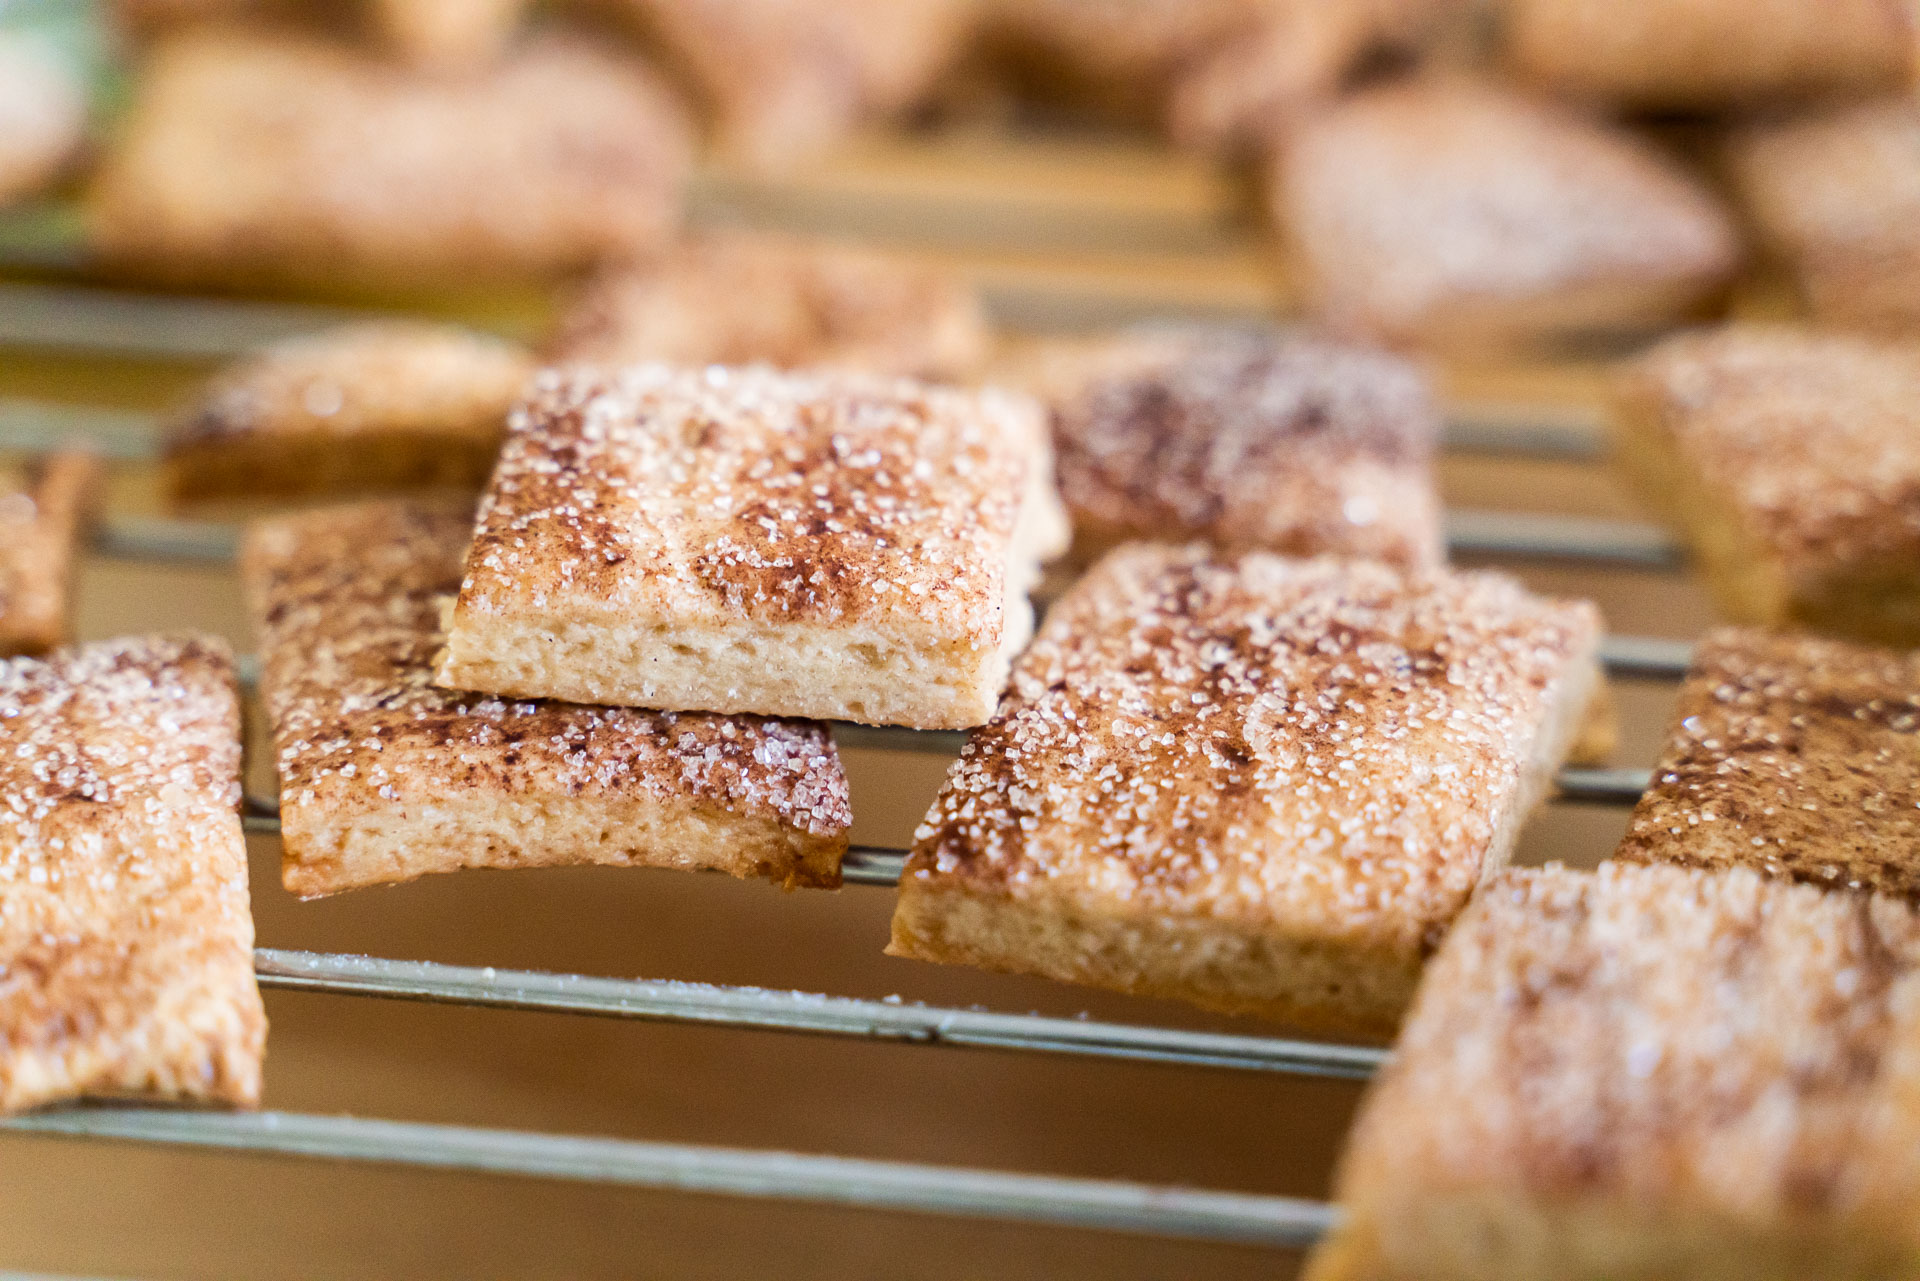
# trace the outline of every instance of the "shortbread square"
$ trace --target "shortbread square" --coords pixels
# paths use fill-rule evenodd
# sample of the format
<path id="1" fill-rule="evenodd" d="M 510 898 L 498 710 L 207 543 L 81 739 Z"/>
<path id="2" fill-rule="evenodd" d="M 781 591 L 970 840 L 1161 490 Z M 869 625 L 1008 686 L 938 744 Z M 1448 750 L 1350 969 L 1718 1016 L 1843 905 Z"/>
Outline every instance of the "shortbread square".
<path id="1" fill-rule="evenodd" d="M 63 451 L 22 467 L 0 469 L 0 655 L 40 654 L 65 642 L 71 634 L 73 579 L 97 499 L 103 471 L 96 457 L 83 452 Z"/>
<path id="2" fill-rule="evenodd" d="M 1433 960 L 1394 1056 L 1362 1105 L 1336 1184 L 1345 1224 L 1306 1269 L 1310 1281 L 1668 1281 L 1673 1278 L 1816 1281 L 1912 1277 L 1920 1267 L 1920 918 L 1901 901 L 1766 880 L 1749 869 L 1721 872 L 1607 863 L 1596 874 L 1553 868 L 1506 871 L 1478 894 Z"/>
<path id="3" fill-rule="evenodd" d="M 1696 650 L 1653 781 L 1635 810 L 1617 858 L 1716 869 L 1741 866 L 1815 884 L 1920 898 L 1920 653 L 1879 649 L 1808 637 L 1724 629 L 1705 637 Z"/>
<path id="4" fill-rule="evenodd" d="M 1895 333 L 1920 329 L 1920 162 L 1920 104 L 1911 95 L 1736 131 L 1727 149 L 1728 167 L 1745 209 L 1765 245 L 1789 267 L 1811 312 L 1822 322 Z"/>
<path id="5" fill-rule="evenodd" d="M 263 695 L 279 750 L 284 884 L 293 893 L 308 897 L 464 868 L 596 864 L 711 869 L 798 886 L 838 886 L 850 817 L 846 779 L 827 728 L 811 723 L 510 700 L 445 691 L 429 684 L 441 601 L 457 589 L 472 516 L 466 506 L 376 502 L 257 522 L 247 532 L 241 565 L 262 641 Z"/>
<path id="6" fill-rule="evenodd" d="M 764 233 L 735 233 L 703 235 L 646 264 L 609 267 L 588 284 L 562 319 L 551 350 L 556 361 L 617 365 L 648 361 L 685 365 L 769 363 L 784 368 L 821 366 L 944 380 L 966 378 L 985 361 L 992 343 L 982 304 L 972 288 L 946 271 L 866 249 Z"/>
<path id="7" fill-rule="evenodd" d="M 1192 326 L 1139 330 L 1087 348 L 1068 348 L 1043 361 L 1037 390 L 1050 405 L 1060 489 L 1076 527 L 1076 555 L 1088 558 L 1126 539 L 1205 540 L 1221 546 L 1301 556 L 1332 554 L 1378 559 L 1407 568 L 1435 566 L 1445 561 L 1440 509 L 1432 465 L 1441 416 L 1427 380 L 1415 364 L 1385 351 L 1313 338 L 1223 327 Z"/>
<path id="8" fill-rule="evenodd" d="M 1396 341 L 1467 350 L 1525 347 L 1657 329 L 1721 293 L 1739 262 L 1739 239 L 1730 215 L 1704 183 L 1637 136 L 1562 107 L 1476 82 L 1437 77 L 1364 90 L 1308 114 L 1280 150 L 1271 187 L 1272 206 L 1288 242 L 1294 273 L 1310 310 L 1335 328 Z"/>
<path id="9" fill-rule="evenodd" d="M 482 510 L 436 679 L 450 688 L 645 707 L 821 718 L 954 729 L 984 722 L 1032 625 L 1027 595 L 1043 558 L 1065 540 L 1040 409 L 1029 398 L 993 391 L 974 393 L 849 374 L 776 372 L 766 367 L 684 369 L 649 364 L 616 372 L 583 368 L 542 372 L 519 409 Z"/>
<path id="10" fill-rule="evenodd" d="M 1920 344 L 1888 343 L 1782 328 L 1737 326 L 1670 339 L 1637 361 L 1620 380 L 1617 419 L 1619 456 L 1650 499 L 1685 533 L 1722 612 L 1733 622 L 1802 627 L 1855 639 L 1907 646 L 1920 645 Z"/>
<path id="11" fill-rule="evenodd" d="M 247 858 L 240 820 L 240 714 L 231 656 L 218 640 L 190 637 L 146 637 L 91 644 L 44 659 L 16 658 L 0 664 L 0 948 L 0 1110 L 15 1111 L 87 1096 L 255 1106 L 259 1100 L 266 1024 L 254 975 Z"/>
<path id="12" fill-rule="evenodd" d="M 552 35 L 531 40 L 494 66 L 465 75 L 426 75 L 336 42 L 299 34 L 193 26 L 159 40 L 142 61 L 125 124 L 94 179 L 86 209 L 89 244 L 109 270 L 168 283 L 298 287 L 353 295 L 473 286 L 569 273 L 615 256 L 658 250 L 676 233 L 692 145 L 688 126 L 668 87 L 642 63 L 576 39 Z"/>
<path id="13" fill-rule="evenodd" d="M 511 344 L 449 326 L 416 321 L 362 322 L 272 345 L 216 375 L 192 406 L 172 424 L 165 451 L 172 495 L 180 501 L 349 495 L 371 490 L 418 488 L 480 489 L 490 472 L 505 432 L 506 416 L 535 368 L 529 356 Z"/>
<path id="14" fill-rule="evenodd" d="M 916 838 L 901 885 L 889 954 L 1040 975 L 1370 1038 L 1392 1035 L 1423 963 L 1480 881 L 1505 862 L 1524 817 L 1547 790 L 1598 688 L 1598 614 L 1590 604 L 1538 599 L 1497 573 L 1402 574 L 1375 562 L 1288 558 L 1136 544 L 1113 552 L 1062 598 L 1019 663 L 997 715 L 971 737 Z"/>

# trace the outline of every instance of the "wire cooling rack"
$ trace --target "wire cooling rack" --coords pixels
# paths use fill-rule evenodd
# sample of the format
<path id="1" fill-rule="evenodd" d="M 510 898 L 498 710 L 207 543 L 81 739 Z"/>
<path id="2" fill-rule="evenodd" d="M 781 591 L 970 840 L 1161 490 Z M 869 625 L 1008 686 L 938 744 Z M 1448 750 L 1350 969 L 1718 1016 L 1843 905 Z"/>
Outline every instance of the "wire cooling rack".
<path id="1" fill-rule="evenodd" d="M 584 1137 L 339 1116 L 83 1106 L 22 1116 L 0 1123 L 16 1132 L 408 1165 L 1021 1221 L 1277 1246 L 1307 1246 L 1329 1228 L 1336 1212 L 1325 1203 L 1297 1198 L 802 1154 Z M 1361 1080 L 1386 1061 L 1383 1049 L 1270 1036 L 1238 1035 L 725 985 L 545 973 L 262 947 L 254 963 L 262 987 L 339 995 L 835 1036 L 941 1047 L 1100 1057 L 1224 1070 Z M 297 331 L 338 317 L 330 309 L 145 298 L 64 287 L 0 285 L 0 342 L 152 354 L 225 355 L 272 333 Z M 1448 515 L 1448 541 L 1454 553 L 1660 570 L 1677 569 L 1681 552 L 1661 530 L 1629 522 L 1456 510 Z M 156 422 L 149 416 L 0 400 L 0 450 L 35 453 L 82 437 L 110 458 L 142 462 L 155 456 Z M 1508 414 L 1461 415 L 1447 427 L 1449 449 L 1580 459 L 1599 453 L 1597 433 L 1583 421 Z M 235 554 L 232 528 L 194 522 L 116 519 L 103 523 L 95 538 L 96 555 L 149 562 L 227 565 Z M 1688 645 L 1650 638 L 1608 637 L 1601 656 L 1612 675 L 1671 680 L 1685 672 Z M 1564 769 L 1557 775 L 1557 800 L 1630 806 L 1648 782 L 1644 769 Z M 833 730 L 841 746 L 953 754 L 961 734 L 840 725 Z M 905 850 L 860 845 L 849 852 L 843 872 L 849 885 L 892 886 L 899 878 Z M 251 833 L 278 833 L 274 803 L 250 796 L 243 821 Z M 258 664 L 242 659 L 242 681 L 250 683 Z"/>

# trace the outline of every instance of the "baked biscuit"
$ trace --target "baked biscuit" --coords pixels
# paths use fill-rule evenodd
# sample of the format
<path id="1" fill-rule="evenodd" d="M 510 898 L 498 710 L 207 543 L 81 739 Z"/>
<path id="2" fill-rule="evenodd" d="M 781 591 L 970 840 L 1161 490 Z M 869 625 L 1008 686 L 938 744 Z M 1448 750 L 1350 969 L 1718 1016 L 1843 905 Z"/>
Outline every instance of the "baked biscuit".
<path id="1" fill-rule="evenodd" d="M 1606 864 L 1596 874 L 1554 868 L 1505 871 L 1478 893 L 1430 965 L 1396 1052 L 1362 1105 L 1336 1184 L 1345 1224 L 1306 1269 L 1310 1281 L 1627 1281 L 1680 1278 L 1800 1281 L 1912 1277 L 1920 1262 L 1920 922 L 1907 904 L 1881 896 L 1829 894 L 1752 873 Z"/>
<path id="2" fill-rule="evenodd" d="M 1520 74 L 1557 93 L 1632 109 L 1660 111 L 1712 111 L 1773 104 L 1786 100 L 1864 94 L 1895 89 L 1910 82 L 1916 68 L 1914 19 L 1903 0 L 1542 0 L 1505 0 L 1501 10 L 1506 58 Z"/>
<path id="3" fill-rule="evenodd" d="M 0 667 L 0 890 L 0 1110 L 11 1112 L 80 1097 L 125 1097 L 252 1106 L 259 1102 L 266 1021 L 253 973 L 246 851 L 239 818 L 240 714 L 230 654 L 211 639 L 149 636 L 92 644 L 47 659 L 15 658 Z"/>
<path id="4" fill-rule="evenodd" d="M 614 372 L 585 367 L 542 372 L 511 420 L 510 435 L 483 506 L 436 679 L 448 687 L 621 705 L 811 717 L 930 728 L 963 728 L 986 720 L 1032 620 L 1026 597 L 1045 555 L 1060 550 L 1065 534 L 1037 404 L 999 391 L 971 393 L 860 375 L 714 366 L 699 371 L 645 364 Z"/>
<path id="5" fill-rule="evenodd" d="M 986 360 L 991 340 L 981 301 L 965 283 L 944 272 L 860 248 L 766 234 L 735 233 L 700 237 L 645 265 L 609 268 L 590 283 L 562 321 L 551 351 L 557 360 L 621 364 L 652 360 L 683 365 L 769 363 L 784 368 L 828 366 L 935 379 L 965 378 Z"/>
<path id="6" fill-rule="evenodd" d="M 844 137 L 864 121 L 898 114 L 920 103 L 961 51 L 972 24 L 972 0 L 611 0 L 599 0 L 601 6 L 623 11 L 640 24 L 665 61 L 705 105 L 720 152 L 755 169 L 786 169 Z"/>
<path id="7" fill-rule="evenodd" d="M 600 864 L 713 869 L 795 885 L 836 886 L 850 819 L 847 784 L 826 728 L 805 723 L 506 700 L 448 692 L 429 685 L 440 600 L 457 589 L 472 516 L 468 506 L 383 503 L 331 509 L 257 523 L 248 530 L 241 565 L 263 644 L 263 694 L 279 750 L 284 884 L 294 894 L 313 896 L 464 868 Z"/>
<path id="8" fill-rule="evenodd" d="M 1040 975 L 1370 1038 L 1390 1036 L 1411 996 L 1422 962 L 1483 878 L 1505 862 L 1523 818 L 1544 794 L 1598 688 L 1598 615 L 1590 604 L 1537 599 L 1500 574 L 1439 572 L 1407 576 L 1375 563 L 1135 544 L 1113 552 L 1057 603 L 1017 667 L 995 719 L 971 736 L 916 839 L 902 880 L 889 954 Z"/>
<path id="9" fill-rule="evenodd" d="M 1738 326 L 1670 339 L 1639 359 L 1620 380 L 1616 418 L 1618 454 L 1652 500 L 1684 531 L 1723 613 L 1737 622 L 1799 626 L 1843 636 L 1900 645 L 1920 645 L 1920 347 L 1776 328 Z"/>
<path id="10" fill-rule="evenodd" d="M 456 76 L 424 76 L 316 38 L 196 28 L 163 39 L 151 50 L 138 78 L 126 127 L 95 180 L 87 211 L 91 245 L 110 268 L 176 283 L 294 284 L 326 289 L 459 285 L 575 270 L 609 256 L 647 252 L 665 243 L 676 229 L 690 146 L 686 126 L 670 93 L 642 64 L 557 36 L 533 41 L 487 72 Z"/>
<path id="11" fill-rule="evenodd" d="M 1825 323 L 1893 331 L 1920 329 L 1920 162 L 1920 104 L 1909 98 L 1881 102 L 1796 121 L 1748 128 L 1736 134 L 1727 151 L 1733 183 L 1762 242 L 1790 268 L 1812 313 Z"/>
<path id="12" fill-rule="evenodd" d="M 1920 654 L 1863 647 L 1837 641 L 1727 629 L 1711 634 L 1697 647 L 1651 787 L 1642 796 L 1616 858 L 1717 869 L 1740 866 L 1812 883 L 1920 898 Z"/>
<path id="13" fill-rule="evenodd" d="M 1701 305 L 1725 286 L 1737 264 L 1740 249 L 1731 220 L 1706 186 L 1631 134 L 1493 87 L 1451 78 L 1401 82 L 1362 92 L 1309 116 L 1291 133 L 1276 162 L 1271 199 L 1308 307 L 1337 328 L 1391 339 L 1460 348 L 1500 347 L 1657 327 Z"/>
<path id="14" fill-rule="evenodd" d="M 35 194 L 51 183 L 74 157 L 84 139 L 87 120 L 87 97 L 79 76 L 54 53 L 32 38 L 0 30 L 0 207 Z"/>
<path id="15" fill-rule="evenodd" d="M 65 642 L 71 634 L 72 582 L 101 481 L 99 460 L 83 452 L 65 451 L 20 468 L 0 468 L 0 655 L 39 654 Z"/>
<path id="16" fill-rule="evenodd" d="M 529 356 L 509 344 L 449 326 L 416 321 L 368 321 L 276 344 L 218 374 L 169 433 L 165 458 L 172 493 L 180 500 L 337 494 L 376 489 L 442 486 L 478 490 L 492 469 L 509 411 L 534 368 Z"/>
<path id="17" fill-rule="evenodd" d="M 1050 404 L 1060 488 L 1076 527 L 1080 552 L 1094 552 L 1129 538 L 1204 539 L 1222 546 L 1302 556 L 1333 554 L 1379 559 L 1405 567 L 1431 567 L 1445 560 L 1439 503 L 1431 468 L 1441 420 L 1430 386 L 1416 365 L 1386 352 L 1311 338 L 1220 327 L 1169 328 L 1131 332 L 1090 349 L 1068 349 L 1043 366 L 1038 388 Z"/>
<path id="18" fill-rule="evenodd" d="M 483 66 L 499 57 L 521 23 L 530 0 L 311 0 L 114 0 L 109 7 L 123 33 L 148 38 L 177 26 L 220 20 L 302 21 L 340 35 L 368 41 L 412 65 L 446 71 Z"/>

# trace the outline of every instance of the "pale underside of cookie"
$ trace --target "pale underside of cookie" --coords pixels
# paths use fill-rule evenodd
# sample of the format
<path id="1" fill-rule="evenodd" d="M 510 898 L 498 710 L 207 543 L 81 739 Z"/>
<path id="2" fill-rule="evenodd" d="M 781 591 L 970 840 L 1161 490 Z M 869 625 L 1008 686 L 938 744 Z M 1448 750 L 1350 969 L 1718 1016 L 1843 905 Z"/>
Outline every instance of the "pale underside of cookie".
<path id="1" fill-rule="evenodd" d="M 87 95 L 78 74 L 49 47 L 32 37 L 0 31 L 0 207 L 39 192 L 56 179 L 76 154 L 84 138 L 87 119 Z"/>
<path id="2" fill-rule="evenodd" d="M 519 409 L 484 504 L 436 680 L 454 688 L 622 705 L 811 717 L 953 729 L 985 721 L 1032 619 L 1026 598 L 1043 556 L 1060 548 L 1064 532 L 1039 407 L 1025 397 L 826 372 L 783 374 L 761 367 L 685 370 L 650 364 L 613 372 L 584 367 L 543 372 Z"/>
<path id="3" fill-rule="evenodd" d="M 664 245 L 678 227 L 680 189 L 690 160 L 687 127 L 670 92 L 643 64 L 563 36 L 535 39 L 486 71 L 429 77 L 336 43 L 303 35 L 192 28 L 157 42 L 142 64 L 125 128 L 94 181 L 87 208 L 89 243 L 113 270 L 182 282 L 286 283 L 331 290 L 467 285 L 574 271 L 609 256 L 643 254 Z"/>
<path id="4" fill-rule="evenodd" d="M 1896 332 L 1920 329 L 1920 163 L 1920 104 L 1904 97 L 1740 131 L 1728 147 L 1729 168 L 1747 214 L 1772 252 L 1790 267 L 1812 312 L 1823 322 Z"/>
<path id="5" fill-rule="evenodd" d="M 239 818 L 240 710 L 229 653 L 212 639 L 153 637 L 94 643 L 44 660 L 21 658 L 0 663 L 0 879 L 0 1067 L 0 1110 L 13 1111 L 82 1096 L 251 1105 L 258 1103 L 266 1022 L 253 974 L 246 852 Z"/>
<path id="6" fill-rule="evenodd" d="M 170 485 L 176 499 L 318 496 L 397 488 L 479 489 L 492 469 L 507 415 L 534 367 L 525 353 L 507 343 L 444 325 L 396 320 L 357 323 L 276 344 L 218 374 L 170 430 L 166 453 Z"/>
<path id="7" fill-rule="evenodd" d="M 953 379 L 967 376 L 985 360 L 991 341 L 982 305 L 973 290 L 948 273 L 861 248 L 767 234 L 731 233 L 698 237 L 646 265 L 610 268 L 590 283 L 562 321 L 551 352 L 556 360 L 616 364 L 652 361 L 690 365 L 767 363 L 784 368 L 826 366 L 916 377 Z"/>
<path id="8" fill-rule="evenodd" d="M 1271 200 L 1309 306 L 1334 328 L 1404 341 L 1467 349 L 1536 344 L 1659 327 L 1703 304 L 1724 287 L 1739 261 L 1739 241 L 1729 215 L 1704 184 L 1634 135 L 1548 104 L 1470 80 L 1434 76 L 1367 90 L 1310 115 L 1289 138 L 1275 167 Z"/>
<path id="9" fill-rule="evenodd" d="M 1730 630 L 1712 634 L 1697 647 L 1652 784 L 1640 799 L 1617 857 L 1709 868 L 1750 866 L 1764 873 L 1830 886 L 1920 897 L 1920 656 L 1815 638 Z"/>
<path id="10" fill-rule="evenodd" d="M 1650 498 L 1686 533 L 1722 612 L 1734 621 L 1803 627 L 1854 638 L 1903 645 L 1920 644 L 1920 345 L 1761 327 L 1735 327 L 1670 339 L 1640 359 L 1621 380 L 1616 418 L 1618 454 Z"/>
<path id="11" fill-rule="evenodd" d="M 1298 336 L 1197 327 L 1139 331 L 1113 340 L 1090 353 L 1066 354 L 1056 375 L 1040 377 L 1052 409 L 1060 487 L 1083 544 L 1100 549 L 1128 538 L 1171 539 L 1202 538 L 1222 546 L 1299 555 L 1336 554 L 1378 559 L 1406 567 L 1438 565 L 1445 557 L 1431 460 L 1439 434 L 1439 412 L 1427 381 L 1413 364 L 1389 353 Z"/>
<path id="12" fill-rule="evenodd" d="M 1920 1170 L 1912 1158 L 1920 1133 L 1920 920 L 1900 901 L 1769 881 L 1755 874 L 1607 863 L 1595 874 L 1556 868 L 1507 871 L 1481 890 L 1432 963 L 1393 1059 L 1363 1105 L 1337 1183 L 1346 1226 L 1306 1274 L 1316 1281 L 1633 1281 L 1682 1277 L 1753 1281 L 1832 1281 L 1911 1276 L 1920 1264 Z"/>
<path id="13" fill-rule="evenodd" d="M 380 503 L 325 510 L 258 523 L 247 534 L 242 567 L 263 640 L 263 692 L 279 749 L 284 880 L 289 891 L 310 896 L 463 868 L 596 864 L 711 869 L 795 885 L 837 886 L 850 818 L 845 778 L 826 728 L 810 723 L 498 699 L 437 689 L 429 684 L 440 602 L 458 588 L 472 512 L 464 505 Z"/>
<path id="14" fill-rule="evenodd" d="M 1112 553 L 1057 604 L 1021 661 L 994 720 L 973 734 L 915 840 L 894 920 L 891 954 L 1031 973 L 1374 1038 L 1392 1034 L 1424 960 L 1481 879 L 1505 861 L 1524 815 L 1543 794 L 1597 686 L 1597 615 L 1589 605 L 1540 600 L 1498 574 L 1404 575 L 1376 563 L 1134 545 Z"/>
<path id="15" fill-rule="evenodd" d="M 777 0 L 597 0 L 603 7 L 623 11 L 640 25 L 662 57 L 705 105 L 720 156 L 756 169 L 786 170 L 846 137 L 861 124 L 900 113 L 922 101 L 961 50 L 971 24 L 973 5 L 965 0 Z"/>
<path id="16" fill-rule="evenodd" d="M 1789 0 L 1517 0 L 1502 7 L 1506 56 L 1520 73 L 1557 93 L 1635 109 L 1700 111 L 1774 105 L 1784 101 L 1893 92 L 1912 82 L 1916 66 L 1914 19 L 1903 4 L 1876 0 L 1827 0 L 1819 5 Z"/>
<path id="17" fill-rule="evenodd" d="M 63 451 L 18 469 L 0 469 L 0 552 L 0 655 L 43 653 L 67 640 L 71 632 L 73 581 L 102 477 L 100 463 L 90 454 Z"/>

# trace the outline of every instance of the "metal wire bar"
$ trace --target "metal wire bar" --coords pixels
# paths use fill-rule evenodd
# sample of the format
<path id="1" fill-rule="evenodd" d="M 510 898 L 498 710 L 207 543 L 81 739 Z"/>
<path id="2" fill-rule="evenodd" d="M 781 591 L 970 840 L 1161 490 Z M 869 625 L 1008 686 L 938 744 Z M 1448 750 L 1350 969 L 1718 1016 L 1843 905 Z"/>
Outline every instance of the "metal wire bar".
<path id="1" fill-rule="evenodd" d="M 1690 642 L 1647 637 L 1607 635 L 1603 637 L 1599 645 L 1600 658 L 1609 675 L 1618 678 L 1639 678 L 1661 680 L 1679 680 L 1685 677 L 1691 666 L 1693 647 Z"/>
<path id="2" fill-rule="evenodd" d="M 1629 768 L 1605 769 L 1562 768 L 1555 777 L 1555 797 L 1562 802 L 1607 805 L 1635 805 L 1651 781 L 1650 770 Z"/>
<path id="3" fill-rule="evenodd" d="M 1443 430 L 1443 445 L 1447 451 L 1581 461 L 1598 460 L 1606 455 L 1605 435 L 1597 416 L 1555 407 L 1460 406 L 1452 411 Z"/>
<path id="4" fill-rule="evenodd" d="M 385 313 L 333 306 L 151 294 L 92 287 L 16 282 L 0 283 L 0 345 L 130 356 L 193 360 L 229 359 L 271 341 Z"/>
<path id="5" fill-rule="evenodd" d="M 12 1133 L 139 1142 L 383 1163 L 765 1198 L 1286 1247 L 1309 1246 L 1334 1224 L 1337 1211 L 1325 1203 L 1282 1197 L 816 1155 L 474 1128 L 462 1126 L 276 1112 L 236 1113 L 105 1107 L 30 1114 L 0 1123 Z"/>
<path id="6" fill-rule="evenodd" d="M 100 523 L 94 531 L 92 549 L 97 555 L 129 560 L 212 566 L 230 566 L 237 552 L 238 532 L 234 527 L 220 524 L 159 519 L 117 518 Z"/>
<path id="7" fill-rule="evenodd" d="M 1672 570 L 1681 567 L 1685 554 L 1679 542 L 1662 529 L 1640 523 L 1533 513 L 1457 510 L 1446 513 L 1447 544 L 1451 553 L 1571 561 L 1641 569 Z"/>
<path id="8" fill-rule="evenodd" d="M 1370 1076 L 1387 1057 L 1382 1049 L 1261 1036 L 1230 1035 L 1023 1014 L 1011 1014 L 758 988 L 658 980 L 604 978 L 263 948 L 255 951 L 255 969 L 262 987 L 498 1008 L 812 1033 L 908 1043 L 1042 1052 L 1358 1080 Z"/>

